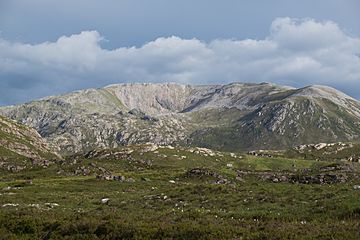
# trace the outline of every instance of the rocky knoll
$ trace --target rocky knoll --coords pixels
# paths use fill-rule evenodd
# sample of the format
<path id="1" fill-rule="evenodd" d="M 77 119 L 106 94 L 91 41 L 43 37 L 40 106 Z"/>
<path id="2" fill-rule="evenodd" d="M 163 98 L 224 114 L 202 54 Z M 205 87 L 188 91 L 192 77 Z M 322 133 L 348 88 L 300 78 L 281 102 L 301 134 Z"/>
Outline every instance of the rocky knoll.
<path id="1" fill-rule="evenodd" d="M 124 145 L 142 143 L 154 143 L 158 145 L 167 145 L 174 144 L 198 146 L 232 151 L 262 149 L 286 148 L 298 145 L 322 142 L 355 141 L 360 140 L 360 105 L 358 101 L 332 88 L 323 86 L 311 86 L 298 89 L 265 83 L 255 84 L 232 83 L 225 85 L 204 85 L 156 84 L 120 84 L 108 86 L 104 88 L 83 90 L 60 96 L 53 96 L 20 105 L 0 108 L 0 113 L 18 122 L 34 128 L 51 143 L 59 147 L 62 154 L 71 154 L 75 152 L 87 152 L 96 148 L 114 148 Z"/>

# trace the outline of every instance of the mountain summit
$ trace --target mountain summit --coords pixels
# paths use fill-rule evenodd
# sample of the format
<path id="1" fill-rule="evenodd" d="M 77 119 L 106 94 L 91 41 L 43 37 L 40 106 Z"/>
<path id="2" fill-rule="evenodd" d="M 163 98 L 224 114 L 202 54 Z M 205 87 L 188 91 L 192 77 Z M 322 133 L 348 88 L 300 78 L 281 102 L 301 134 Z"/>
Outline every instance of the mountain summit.
<path id="1" fill-rule="evenodd" d="M 53 96 L 20 105 L 0 108 L 0 114 L 34 128 L 51 143 L 59 146 L 63 154 L 86 151 L 96 148 L 111 148 L 129 144 L 142 143 L 193 145 L 233 151 L 266 148 L 283 148 L 301 144 L 319 142 L 350 141 L 360 140 L 360 102 L 337 90 L 329 87 L 316 85 L 298 89 L 266 83 L 257 84 L 235 83 L 224 85 L 184 85 L 171 83 L 161 84 L 148 84 L 117 84 L 98 89 L 91 89 L 79 91 L 60 96 Z"/>

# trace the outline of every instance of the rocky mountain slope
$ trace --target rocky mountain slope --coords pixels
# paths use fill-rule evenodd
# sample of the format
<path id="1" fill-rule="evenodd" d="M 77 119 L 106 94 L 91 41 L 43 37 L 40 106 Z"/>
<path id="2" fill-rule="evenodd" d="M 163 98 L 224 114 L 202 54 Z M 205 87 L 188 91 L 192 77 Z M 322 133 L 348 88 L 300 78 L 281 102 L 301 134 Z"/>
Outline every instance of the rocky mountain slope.
<path id="1" fill-rule="evenodd" d="M 26 165 L 45 165 L 50 164 L 52 160 L 59 159 L 59 156 L 53 152 L 53 151 L 46 141 L 33 129 L 16 123 L 11 120 L 5 118 L 0 116 L 0 168 L 15 171 L 20 170 L 26 167 Z"/>
<path id="2" fill-rule="evenodd" d="M 360 102 L 332 88 L 323 86 L 311 86 L 299 89 L 265 83 L 255 84 L 232 83 L 227 85 L 201 85 L 197 86 L 174 84 L 118 84 L 99 89 L 90 89 L 71 93 L 66 95 L 50 97 L 20 105 L 0 108 L 0 114 L 32 127 L 53 144 L 60 147 L 62 154 L 86 151 L 96 148 L 112 148 L 129 144 L 150 142 L 160 145 L 178 144 L 183 145 L 192 145 L 234 151 L 265 148 L 283 148 L 309 143 L 347 141 L 358 141 L 360 137 Z"/>

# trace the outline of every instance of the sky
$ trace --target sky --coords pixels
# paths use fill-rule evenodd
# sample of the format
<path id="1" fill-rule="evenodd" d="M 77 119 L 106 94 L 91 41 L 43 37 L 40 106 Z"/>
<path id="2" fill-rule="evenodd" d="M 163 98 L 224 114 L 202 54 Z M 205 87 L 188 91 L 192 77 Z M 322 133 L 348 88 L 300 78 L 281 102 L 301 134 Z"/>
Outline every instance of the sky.
<path id="1" fill-rule="evenodd" d="M 332 86 L 360 100 L 360 0 L 199 0 L 195 1 L 183 0 L 61 0 L 0 0 L 0 105 L 17 104 L 47 96 L 61 94 L 80 89 L 100 87 L 115 83 L 144 82 L 174 82 L 186 84 L 224 84 L 232 82 L 266 82 L 297 87 L 318 84 Z"/>

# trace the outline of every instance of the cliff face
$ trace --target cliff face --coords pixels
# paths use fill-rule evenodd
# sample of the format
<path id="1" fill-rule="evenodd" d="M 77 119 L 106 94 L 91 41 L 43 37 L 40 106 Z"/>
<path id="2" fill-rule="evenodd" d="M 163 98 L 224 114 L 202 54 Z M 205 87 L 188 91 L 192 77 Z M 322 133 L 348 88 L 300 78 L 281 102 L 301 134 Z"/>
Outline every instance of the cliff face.
<path id="1" fill-rule="evenodd" d="M 332 88 L 321 86 L 313 86 L 297 89 L 269 84 L 248 84 L 234 83 L 226 85 L 207 85 L 197 86 L 173 84 L 123 84 L 113 85 L 100 89 L 90 89 L 71 93 L 66 95 L 50 97 L 20 105 L 0 108 L 0 113 L 19 122 L 34 128 L 51 143 L 59 147 L 64 154 L 106 147 L 113 147 L 136 143 L 176 144 L 204 146 L 228 150 L 237 150 L 267 148 L 282 148 L 305 143 L 360 140 L 360 105 L 358 101 Z"/>

